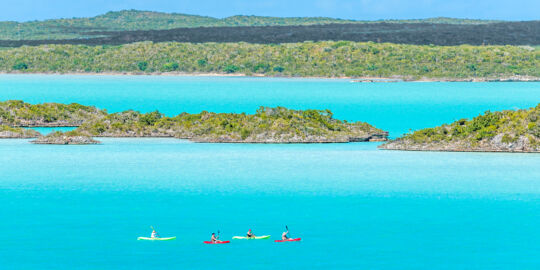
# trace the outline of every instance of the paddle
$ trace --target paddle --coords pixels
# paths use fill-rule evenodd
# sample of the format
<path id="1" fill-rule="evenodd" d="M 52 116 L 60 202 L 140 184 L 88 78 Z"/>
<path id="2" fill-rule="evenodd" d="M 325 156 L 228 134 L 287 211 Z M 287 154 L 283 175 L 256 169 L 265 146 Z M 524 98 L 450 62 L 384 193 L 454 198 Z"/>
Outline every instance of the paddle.
<path id="1" fill-rule="evenodd" d="M 292 238 L 289 232 L 288 226 L 286 224 L 286 229 L 288 233 L 288 237 L 289 239 Z"/>

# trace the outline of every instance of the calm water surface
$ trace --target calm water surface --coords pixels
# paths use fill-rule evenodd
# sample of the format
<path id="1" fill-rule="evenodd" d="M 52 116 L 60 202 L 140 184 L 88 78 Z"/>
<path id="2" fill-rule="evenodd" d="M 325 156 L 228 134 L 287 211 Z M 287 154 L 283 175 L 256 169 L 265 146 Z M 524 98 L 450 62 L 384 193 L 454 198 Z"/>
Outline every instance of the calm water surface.
<path id="1" fill-rule="evenodd" d="M 65 146 L 31 145 L 25 140 L 0 140 L 0 176 L 1 231 L 0 260 L 5 269 L 168 269 L 172 268 L 213 269 L 217 266 L 228 269 L 321 269 L 352 268 L 375 269 L 517 269 L 533 269 L 539 267 L 540 214 L 540 155 L 514 154 L 432 153 L 379 151 L 374 143 L 307 145 L 196 144 L 172 139 L 103 139 L 103 145 L 87 146 Z M 292 236 L 305 238 L 301 243 L 278 244 L 270 241 L 234 242 L 227 246 L 209 246 L 200 243 L 219 229 L 224 239 L 243 234 L 250 228 L 259 234 L 271 234 L 275 240 L 285 225 L 289 225 Z M 178 236 L 175 242 L 150 243 L 135 241 L 136 237 L 150 235 L 149 225 L 155 225 L 163 236 Z"/>
<path id="2" fill-rule="evenodd" d="M 175 139 L 102 139 L 103 145 L 77 146 L 32 145 L 26 140 L 0 140 L 0 247 L 1 269 L 384 269 L 538 269 L 540 265 L 540 155 L 530 154 L 407 152 L 377 150 L 377 143 L 288 145 L 198 144 Z M 347 81 L 226 78 L 0 76 L 0 99 L 22 99 L 28 102 L 77 102 L 117 111 L 132 108 L 144 111 L 159 109 L 165 113 L 209 111 L 253 111 L 260 105 L 300 108 L 330 108 L 342 119 L 369 121 L 396 134 L 415 128 L 433 125 L 475 115 L 483 111 L 533 106 L 540 101 L 540 84 L 505 83 L 489 84 L 463 83 L 354 84 Z M 293 237 L 303 237 L 303 242 L 279 244 L 269 241 L 236 241 L 228 245 L 203 245 L 211 233 L 220 230 L 223 239 L 244 234 L 250 227 L 257 234 L 270 234 L 277 239 L 287 224 Z M 149 236 L 151 224 L 164 236 L 178 236 L 176 241 L 156 243 L 135 241 L 138 236 Z"/>
<path id="3" fill-rule="evenodd" d="M 184 112 L 197 113 L 204 110 L 216 112 L 241 112 L 254 113 L 259 106 L 282 106 L 295 109 L 331 109 L 339 119 L 369 122 L 378 127 L 388 131 L 394 137 L 406 132 L 410 129 L 418 129 L 455 121 L 462 118 L 474 117 L 487 110 L 497 110 L 534 107 L 540 102 L 540 83 L 352 83 L 348 80 L 251 78 L 206 77 L 126 76 L 86 76 L 0 75 L 0 100 L 20 99 L 30 103 L 55 102 L 68 103 L 74 102 L 86 105 L 93 105 L 114 112 L 130 109 L 146 112 L 158 110 L 168 115 L 174 115 Z"/>

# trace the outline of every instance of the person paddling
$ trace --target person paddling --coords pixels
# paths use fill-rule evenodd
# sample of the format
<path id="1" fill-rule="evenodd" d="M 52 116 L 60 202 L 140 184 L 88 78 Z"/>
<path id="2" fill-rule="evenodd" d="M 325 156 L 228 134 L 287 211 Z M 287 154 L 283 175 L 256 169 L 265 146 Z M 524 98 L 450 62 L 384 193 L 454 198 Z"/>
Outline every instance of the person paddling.
<path id="1" fill-rule="evenodd" d="M 247 233 L 247 238 L 254 238 L 255 236 L 252 232 L 252 231 L 250 228 L 249 231 Z"/>
<path id="2" fill-rule="evenodd" d="M 282 240 L 288 240 L 289 239 L 288 234 L 289 232 L 288 227 L 286 232 L 283 232 L 282 236 Z"/>
<path id="3" fill-rule="evenodd" d="M 219 237 L 216 237 L 215 233 L 212 233 L 211 240 L 212 243 L 217 243 L 215 242 L 219 241 Z"/>
<path id="4" fill-rule="evenodd" d="M 160 237 L 158 233 L 153 229 L 153 230 L 151 234 L 151 238 L 159 238 Z"/>

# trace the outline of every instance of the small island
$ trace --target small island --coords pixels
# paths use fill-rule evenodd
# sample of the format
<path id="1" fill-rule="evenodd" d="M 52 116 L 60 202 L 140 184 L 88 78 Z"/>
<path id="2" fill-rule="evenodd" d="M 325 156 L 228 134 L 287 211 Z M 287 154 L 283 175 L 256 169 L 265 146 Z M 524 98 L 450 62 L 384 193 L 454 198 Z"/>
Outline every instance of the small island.
<path id="1" fill-rule="evenodd" d="M 86 135 L 76 131 L 71 131 L 63 133 L 63 132 L 58 131 L 45 135 L 46 136 L 41 136 L 30 142 L 36 144 L 45 144 L 68 145 L 81 145 L 96 144 L 100 144 L 100 142 Z"/>
<path id="2" fill-rule="evenodd" d="M 64 133 L 58 132 L 40 137 L 32 142 L 39 144 L 92 144 L 97 143 L 91 137 L 167 137 L 190 140 L 194 142 L 215 143 L 337 143 L 379 141 L 387 141 L 388 133 L 367 123 L 361 122 L 349 122 L 335 119 L 331 110 L 293 110 L 281 107 L 260 107 L 254 114 L 238 113 L 216 113 L 203 111 L 197 114 L 183 113 L 173 117 L 166 116 L 158 111 L 143 113 L 131 110 L 110 114 L 106 111 L 94 107 L 77 104 L 69 104 L 49 103 L 33 105 L 19 101 L 0 102 L 0 124 L 12 127 L 31 127 L 44 126 L 48 127 L 71 126 L 77 126 L 76 130 Z"/>
<path id="3" fill-rule="evenodd" d="M 489 111 L 470 120 L 463 119 L 450 124 L 443 125 L 438 127 L 422 129 L 406 135 L 382 145 L 378 148 L 390 150 L 427 151 L 450 151 L 473 152 L 540 152 L 540 104 L 534 108 L 526 110 L 511 110 L 495 112 Z"/>
<path id="4" fill-rule="evenodd" d="M 127 111 L 119 113 L 110 114 L 105 117 L 86 122 L 80 126 L 77 130 L 96 137 L 171 137 L 189 140 L 195 142 L 218 143 L 338 143 L 372 141 L 385 141 L 389 134 L 364 122 L 355 122 L 351 123 L 333 118 L 332 112 L 328 110 L 292 110 L 281 107 L 272 108 L 260 107 L 255 114 L 237 113 L 214 113 L 204 111 L 198 114 L 183 113 L 174 117 L 167 117 L 157 111 L 144 114 L 134 111 Z"/>

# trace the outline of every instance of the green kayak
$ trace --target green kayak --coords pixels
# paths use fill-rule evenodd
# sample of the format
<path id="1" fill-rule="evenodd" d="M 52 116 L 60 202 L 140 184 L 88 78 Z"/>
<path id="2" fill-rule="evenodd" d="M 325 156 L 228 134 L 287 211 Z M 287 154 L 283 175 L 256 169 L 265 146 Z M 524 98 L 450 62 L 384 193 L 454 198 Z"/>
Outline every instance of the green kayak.
<path id="1" fill-rule="evenodd" d="M 138 237 L 137 240 L 141 240 L 158 241 L 163 241 L 174 240 L 177 238 L 175 237 L 158 238 L 156 236 L 155 238 L 149 237 Z"/>
<path id="2" fill-rule="evenodd" d="M 237 240 L 241 239 L 250 240 L 267 239 L 271 238 L 270 237 L 270 235 L 266 235 L 262 236 L 258 236 L 249 238 L 245 236 L 235 236 L 231 239 L 237 239 Z"/>

